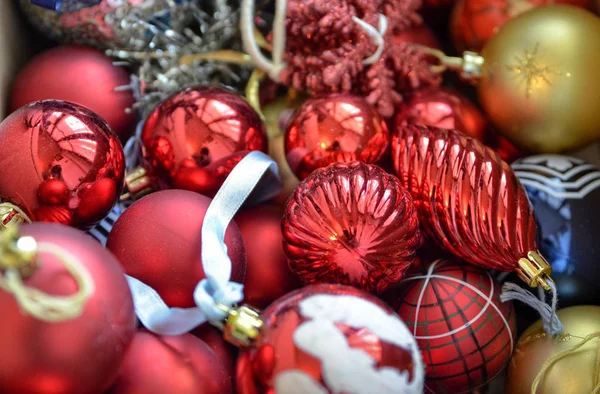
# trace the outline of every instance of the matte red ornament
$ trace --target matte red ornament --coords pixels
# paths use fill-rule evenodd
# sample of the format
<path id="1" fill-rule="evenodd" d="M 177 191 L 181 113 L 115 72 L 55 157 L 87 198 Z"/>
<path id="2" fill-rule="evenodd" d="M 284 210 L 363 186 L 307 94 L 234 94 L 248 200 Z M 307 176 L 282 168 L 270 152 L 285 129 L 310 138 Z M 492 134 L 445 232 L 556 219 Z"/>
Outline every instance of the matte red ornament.
<path id="1" fill-rule="evenodd" d="M 211 200 L 204 196 L 189 191 L 179 190 L 167 190 L 150 194 L 132 204 L 117 220 L 107 240 L 107 248 L 112 251 L 124 267 L 127 274 L 136 278 L 155 289 L 170 307 L 194 307 L 193 291 L 201 279 L 205 278 L 201 257 L 202 238 L 201 231 L 203 220 Z M 246 269 L 244 245 L 239 229 L 233 221 L 226 230 L 225 241 L 232 264 L 232 281 L 242 283 Z"/>
<path id="2" fill-rule="evenodd" d="M 130 76 L 126 69 L 114 65 L 112 60 L 100 51 L 86 47 L 70 46 L 63 46 L 48 50 L 32 59 L 18 74 L 13 84 L 9 101 L 11 112 L 31 102 L 49 99 L 65 100 L 79 104 L 88 108 L 100 115 L 118 135 L 123 142 L 134 132 L 136 119 L 134 112 L 129 113 L 125 111 L 134 104 L 134 98 L 131 90 L 114 90 L 118 87 L 130 85 Z"/>
<path id="3" fill-rule="evenodd" d="M 305 284 L 320 283 L 336 283 L 356 286 L 370 292 L 381 292 L 402 279 L 406 270 L 416 260 L 416 251 L 421 241 L 417 213 L 410 194 L 396 177 L 388 174 L 379 167 L 358 162 L 339 164 L 334 164 L 316 171 L 299 186 L 288 201 L 282 223 L 284 247 L 291 269 L 298 274 Z"/>
<path id="4" fill-rule="evenodd" d="M 165 394 L 169 393 L 186 394 L 227 394 L 232 392 L 232 385 L 223 364 L 209 346 L 191 334 L 185 334 L 177 336 L 160 336 L 144 331 L 137 333 L 128 351 L 119 376 L 109 394 Z"/>
<path id="5" fill-rule="evenodd" d="M 0 203 L 12 203 L 19 207 L 31 220 L 55 222 L 82 228 L 91 227 L 109 213 L 119 197 L 123 186 L 124 170 L 124 154 L 118 138 L 98 115 L 79 105 L 63 101 L 49 100 L 30 104 L 14 112 L 0 124 L 0 171 L 2 175 L 0 182 Z"/>
<path id="6" fill-rule="evenodd" d="M 136 329 L 136 319 L 131 295 L 122 269 L 114 256 L 88 235 L 78 230 L 57 224 L 36 223 L 21 226 L 20 234 L 33 236 L 38 243 L 51 243 L 67 250 L 89 271 L 94 282 L 95 291 L 85 305 L 82 315 L 74 319 L 56 323 L 45 322 L 24 313 L 12 295 L 0 289 L 0 314 L 2 318 L 0 341 L 2 356 L 0 363 L 0 387 L 3 394 L 24 393 L 49 394 L 95 394 L 105 391 L 114 380 Z M 76 282 L 54 255 L 40 254 L 37 266 L 32 276 L 25 281 L 26 285 L 52 295 L 71 295 L 78 290 Z"/>
<path id="7" fill-rule="evenodd" d="M 491 149 L 484 146 L 478 141 L 455 131 L 428 126 L 408 125 L 398 129 L 393 137 L 392 152 L 396 172 L 413 197 L 423 230 L 444 249 L 472 264 L 501 271 L 516 271 L 522 276 L 529 268 L 522 265 L 544 265 L 541 256 L 537 255 L 536 225 L 533 211 L 523 188 L 510 167 Z M 546 289 L 549 270 L 535 270 L 535 277 L 520 276 L 532 286 L 543 285 Z"/>
<path id="8" fill-rule="evenodd" d="M 423 372 L 420 353 L 415 341 L 404 324 L 392 310 L 377 298 L 351 287 L 336 285 L 317 285 L 297 290 L 281 298 L 264 311 L 261 318 L 265 324 L 261 334 L 251 348 L 243 350 L 238 360 L 237 371 L 237 389 L 239 394 L 280 393 L 386 393 L 421 394 L 423 390 Z"/>
<path id="9" fill-rule="evenodd" d="M 235 383 L 235 376 L 237 357 L 239 349 L 226 341 L 224 338 L 223 332 L 210 324 L 204 324 L 193 330 L 192 334 L 200 339 L 210 347 L 223 364 L 232 385 Z"/>
<path id="10" fill-rule="evenodd" d="M 510 359 L 516 337 L 516 317 L 512 302 L 500 302 L 501 286 L 492 279 L 491 275 L 481 268 L 469 265 L 437 260 L 432 264 L 422 268 L 419 273 L 402 281 L 394 291 L 386 295 L 386 299 L 406 324 L 416 339 L 421 350 L 426 374 L 425 383 L 428 393 L 452 394 L 470 393 L 475 391 L 491 381 L 506 367 Z"/>
<path id="11" fill-rule="evenodd" d="M 482 142 L 485 140 L 488 127 L 488 123 L 479 109 L 470 101 L 460 93 L 447 89 L 429 89 L 414 93 L 409 100 L 402 105 L 395 119 L 395 129 L 401 128 L 408 124 L 419 124 L 457 130 Z"/>
<path id="12" fill-rule="evenodd" d="M 413 26 L 405 30 L 401 30 L 393 35 L 393 41 L 394 45 L 398 45 L 402 44 L 411 43 L 423 45 L 431 48 L 435 48 L 440 49 L 440 44 L 432 30 L 425 24 L 420 24 L 422 25 Z"/>
<path id="13" fill-rule="evenodd" d="M 214 195 L 235 164 L 242 158 L 241 152 L 257 150 L 268 152 L 268 140 L 265 127 L 259 116 L 243 98 L 235 93 L 221 88 L 201 86 L 186 89 L 169 97 L 150 114 L 144 126 L 141 137 L 144 165 L 155 178 L 156 184 L 160 189 L 176 188 L 194 191 L 208 195 Z"/>
<path id="14" fill-rule="evenodd" d="M 308 99 L 297 109 L 289 122 L 285 135 L 285 147 L 286 157 L 291 169 L 301 180 L 305 178 L 316 169 L 337 162 L 348 162 L 359 160 L 368 163 L 377 163 L 381 161 L 388 149 L 390 137 L 386 124 L 377 113 L 363 98 L 350 94 L 331 94 Z"/>
<path id="15" fill-rule="evenodd" d="M 450 30 L 455 47 L 459 51 L 471 50 L 477 52 L 481 50 L 486 42 L 508 21 L 524 12 L 537 7 L 553 4 L 564 4 L 588 9 L 591 0 L 477 0 L 457 0 L 451 15 Z"/>
<path id="16" fill-rule="evenodd" d="M 245 303 L 261 309 L 266 307 L 274 301 L 287 293 L 301 286 L 297 277 L 289 268 L 282 244 L 281 219 L 283 215 L 281 207 L 263 205 L 240 211 L 234 218 L 239 227 L 244 241 L 247 260 L 247 268 L 244 286 Z"/>

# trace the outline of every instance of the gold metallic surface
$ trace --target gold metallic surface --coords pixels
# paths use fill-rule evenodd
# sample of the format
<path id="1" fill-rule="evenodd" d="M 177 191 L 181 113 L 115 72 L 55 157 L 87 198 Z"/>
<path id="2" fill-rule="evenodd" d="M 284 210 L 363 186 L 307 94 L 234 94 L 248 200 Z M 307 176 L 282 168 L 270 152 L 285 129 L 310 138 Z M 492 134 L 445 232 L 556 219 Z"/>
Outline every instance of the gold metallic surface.
<path id="1" fill-rule="evenodd" d="M 486 45 L 481 54 L 485 60 L 478 86 L 479 97 L 483 107 L 500 131 L 520 148 L 535 152 L 560 152 L 578 148 L 600 137 L 600 18 L 589 12 L 577 8 L 565 6 L 546 6 L 529 11 L 508 22 Z"/>
<path id="2" fill-rule="evenodd" d="M 11 203 L 7 202 L 2 202 L 0 205 L 0 230 L 1 230 L 18 226 L 24 223 L 31 223 L 30 218 L 26 215 L 24 211 L 17 206 Z"/>
<path id="3" fill-rule="evenodd" d="M 228 316 L 224 324 L 223 328 L 225 340 L 239 347 L 249 346 L 253 340 L 257 338 L 264 323 L 260 318 L 259 312 L 245 305 L 235 308 L 229 308 L 221 304 L 217 305 L 228 314 Z"/>
<path id="4" fill-rule="evenodd" d="M 554 337 L 549 336 L 544 333 L 541 320 L 535 323 L 525 331 L 516 346 L 509 366 L 505 389 L 505 394 L 527 394 L 531 393 L 532 384 L 546 361 L 559 352 L 573 348 L 589 335 L 600 331 L 600 306 L 576 306 L 560 309 L 557 313 L 564 326 L 564 334 Z M 600 345 L 600 339 L 592 339 L 580 348 L 550 366 L 546 371 L 538 387 L 537 394 L 578 394 L 591 393 L 594 389 Z"/>
<path id="5" fill-rule="evenodd" d="M 527 258 L 523 258 L 519 259 L 517 268 L 516 269 L 517 273 L 522 280 L 530 286 L 533 287 L 541 286 L 547 291 L 551 290 L 549 283 L 551 280 L 550 275 L 552 271 L 551 267 L 547 262 L 544 257 L 535 251 L 529 251 L 527 254 Z"/>

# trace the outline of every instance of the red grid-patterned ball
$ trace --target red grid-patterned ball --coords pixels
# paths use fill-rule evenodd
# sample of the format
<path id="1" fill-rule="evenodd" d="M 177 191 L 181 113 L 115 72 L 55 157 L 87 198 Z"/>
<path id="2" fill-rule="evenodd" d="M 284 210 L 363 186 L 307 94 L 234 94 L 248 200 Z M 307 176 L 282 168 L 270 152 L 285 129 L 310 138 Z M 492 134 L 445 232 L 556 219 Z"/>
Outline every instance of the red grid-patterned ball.
<path id="1" fill-rule="evenodd" d="M 502 303 L 499 298 L 500 287 L 484 269 L 464 264 L 457 264 L 439 260 L 423 268 L 423 272 L 404 280 L 388 295 L 390 303 L 407 325 L 417 340 L 426 366 L 426 392 L 444 394 L 454 394 L 471 392 L 485 385 L 504 369 L 510 359 L 516 335 L 516 320 L 513 306 L 510 302 Z"/>

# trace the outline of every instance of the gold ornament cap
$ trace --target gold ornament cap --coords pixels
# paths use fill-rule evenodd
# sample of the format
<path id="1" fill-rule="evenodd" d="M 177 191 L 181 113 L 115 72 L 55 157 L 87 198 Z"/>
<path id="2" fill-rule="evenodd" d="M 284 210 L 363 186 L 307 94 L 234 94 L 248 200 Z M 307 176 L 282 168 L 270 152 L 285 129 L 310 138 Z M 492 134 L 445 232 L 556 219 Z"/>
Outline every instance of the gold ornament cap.
<path id="1" fill-rule="evenodd" d="M 36 240 L 30 236 L 19 236 L 18 226 L 11 226 L 0 232 L 0 270 L 15 269 L 19 270 L 23 277 L 27 277 L 32 275 L 35 268 L 35 258 L 38 249 Z"/>
<path id="2" fill-rule="evenodd" d="M 7 202 L 2 202 L 0 205 L 0 230 L 11 228 L 16 228 L 20 225 L 24 223 L 31 223 L 31 221 L 24 211 L 17 206 L 11 203 Z"/>
<path id="3" fill-rule="evenodd" d="M 529 251 L 526 258 L 520 258 L 516 272 L 520 278 L 531 287 L 536 288 L 539 284 L 545 290 L 549 291 L 551 289 L 550 284 L 551 280 L 550 276 L 552 269 L 543 256 L 536 251 Z"/>
<path id="4" fill-rule="evenodd" d="M 125 184 L 126 192 L 120 196 L 121 201 L 125 200 L 130 199 L 136 200 L 154 191 L 150 176 L 144 167 L 139 166 L 127 174 L 125 178 Z"/>
<path id="5" fill-rule="evenodd" d="M 260 331 L 264 324 L 260 317 L 259 312 L 249 306 L 243 305 L 239 307 L 228 307 L 222 304 L 216 304 L 220 309 L 227 313 L 227 317 L 223 325 L 220 327 L 223 331 L 225 340 L 238 347 L 245 347 L 250 346 L 260 333 Z"/>

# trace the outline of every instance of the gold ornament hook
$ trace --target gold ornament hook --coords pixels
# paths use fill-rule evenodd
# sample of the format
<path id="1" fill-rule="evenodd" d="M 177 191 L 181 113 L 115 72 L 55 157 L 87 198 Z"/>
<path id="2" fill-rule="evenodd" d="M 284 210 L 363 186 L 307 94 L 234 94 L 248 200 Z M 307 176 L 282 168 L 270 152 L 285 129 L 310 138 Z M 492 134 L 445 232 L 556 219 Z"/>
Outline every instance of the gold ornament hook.
<path id="1" fill-rule="evenodd" d="M 443 51 L 418 44 L 408 44 L 417 50 L 425 54 L 436 58 L 440 64 L 431 66 L 432 71 L 436 73 L 442 73 L 448 70 L 456 71 L 464 79 L 470 81 L 478 80 L 482 74 L 482 69 L 485 61 L 484 58 L 475 52 L 469 51 L 464 51 L 462 57 L 447 56 Z"/>
<path id="2" fill-rule="evenodd" d="M 22 276 L 27 277 L 31 275 L 35 268 L 35 258 L 38 248 L 37 243 L 33 237 L 29 236 L 20 236 L 17 224 L 0 231 L 0 270 L 5 270 L 12 269 L 20 271 Z"/>
<path id="3" fill-rule="evenodd" d="M 237 307 L 228 307 L 220 303 L 216 303 L 217 307 L 227 314 L 227 317 L 222 325 L 218 326 L 223 330 L 225 340 L 239 347 L 245 347 L 250 346 L 253 341 L 257 338 L 264 324 L 260 317 L 259 312 L 248 306 L 244 305 Z"/>
<path id="4" fill-rule="evenodd" d="M 547 291 L 551 290 L 550 283 L 554 284 L 554 283 L 550 276 L 552 269 L 543 256 L 536 251 L 529 251 L 526 258 L 521 258 L 518 262 L 518 266 L 516 270 L 519 277 L 531 287 L 543 286 L 541 287 Z"/>

